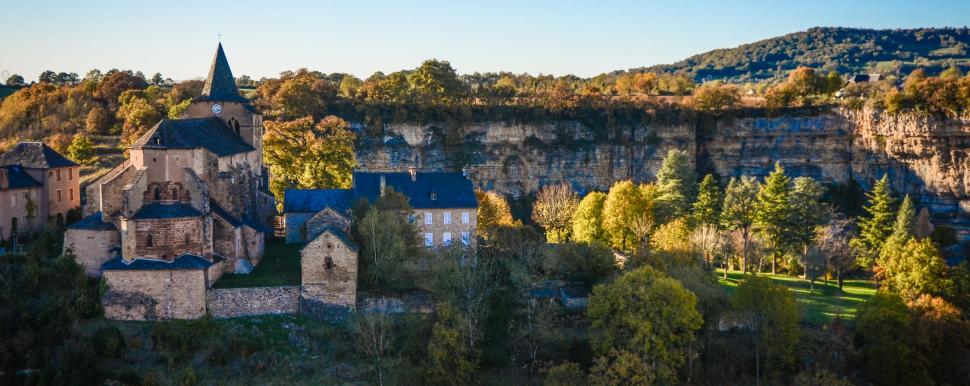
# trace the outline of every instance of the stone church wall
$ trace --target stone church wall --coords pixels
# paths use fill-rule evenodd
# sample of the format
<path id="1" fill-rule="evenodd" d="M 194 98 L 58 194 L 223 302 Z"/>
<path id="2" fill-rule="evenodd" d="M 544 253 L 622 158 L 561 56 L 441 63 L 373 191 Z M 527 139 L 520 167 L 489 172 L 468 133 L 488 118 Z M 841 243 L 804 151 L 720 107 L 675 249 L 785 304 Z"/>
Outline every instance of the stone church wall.
<path id="1" fill-rule="evenodd" d="M 302 249 L 301 268 L 303 288 L 302 295 L 305 300 L 353 308 L 356 302 L 357 289 L 358 257 L 357 251 L 350 248 L 339 238 L 328 232 L 320 235 Z M 331 258 L 332 263 L 328 270 L 326 263 L 327 257 Z"/>
<path id="2" fill-rule="evenodd" d="M 120 233 L 115 230 L 106 230 L 74 229 L 68 228 L 65 233 L 65 239 L 64 246 L 65 250 L 70 249 L 75 256 L 78 263 L 85 269 L 85 273 L 90 276 L 97 277 L 101 276 L 101 267 L 103 263 L 115 257 L 117 253 L 111 250 L 121 245 Z"/>
<path id="3" fill-rule="evenodd" d="M 202 216 L 192 218 L 157 219 L 131 220 L 134 225 L 135 234 L 136 256 L 144 258 L 150 258 L 166 260 L 171 260 L 184 253 L 189 253 L 204 256 L 203 221 Z M 152 246 L 147 245 L 149 235 L 152 239 Z"/>
<path id="4" fill-rule="evenodd" d="M 281 287 L 232 288 L 222 289 L 209 289 L 206 294 L 209 315 L 215 318 L 227 318 L 273 314 L 285 314 L 298 313 L 300 309 L 300 286 L 286 286 Z"/>
<path id="5" fill-rule="evenodd" d="M 100 211 L 109 216 L 122 209 L 122 189 L 128 184 L 135 174 L 135 170 L 131 165 L 130 161 L 126 161 L 100 179 L 90 185 L 86 189 L 86 203 L 83 211 L 85 216 L 87 216 Z"/>
<path id="6" fill-rule="evenodd" d="M 101 298 L 106 319 L 116 320 L 198 319 L 206 315 L 206 279 L 204 270 L 110 270 L 104 272 L 104 278 L 108 286 L 108 292 Z"/>

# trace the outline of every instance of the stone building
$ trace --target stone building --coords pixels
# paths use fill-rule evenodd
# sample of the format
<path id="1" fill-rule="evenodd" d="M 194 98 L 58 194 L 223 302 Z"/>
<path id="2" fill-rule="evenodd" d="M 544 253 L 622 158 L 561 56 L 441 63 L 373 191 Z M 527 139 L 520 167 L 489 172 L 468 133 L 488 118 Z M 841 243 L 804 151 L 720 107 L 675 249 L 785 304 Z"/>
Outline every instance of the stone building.
<path id="1" fill-rule="evenodd" d="M 248 273 L 262 259 L 267 229 L 271 229 L 275 211 L 274 197 L 267 190 L 268 175 L 262 159 L 262 118 L 248 101 L 239 94 L 221 44 L 217 48 L 201 97 L 196 97 L 178 119 L 164 119 L 131 144 L 129 158 L 89 186 L 86 192 L 85 219 L 71 227 L 65 237 L 65 242 L 88 272 L 96 274 L 100 268 L 110 291 L 103 299 L 107 318 L 116 319 L 195 318 L 205 314 L 205 290 L 225 272 Z"/>
<path id="2" fill-rule="evenodd" d="M 0 236 L 5 240 L 18 233 L 22 234 L 41 230 L 47 225 L 63 226 L 66 222 L 70 211 L 80 207 L 79 172 L 80 166 L 41 142 L 21 142 L 0 156 L 0 215 Z"/>

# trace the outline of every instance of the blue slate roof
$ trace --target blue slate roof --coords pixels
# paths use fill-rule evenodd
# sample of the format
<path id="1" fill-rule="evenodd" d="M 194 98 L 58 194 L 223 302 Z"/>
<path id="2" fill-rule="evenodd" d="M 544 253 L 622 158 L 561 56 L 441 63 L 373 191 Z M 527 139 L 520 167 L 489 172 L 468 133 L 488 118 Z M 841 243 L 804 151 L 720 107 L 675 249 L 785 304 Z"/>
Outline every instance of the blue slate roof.
<path id="1" fill-rule="evenodd" d="M 457 172 L 416 172 L 414 180 L 409 172 L 392 172 L 388 173 L 366 172 L 355 172 L 353 176 L 355 196 L 358 198 L 365 197 L 372 203 L 379 199 L 381 175 L 384 177 L 385 185 L 408 197 L 410 205 L 416 209 L 455 208 L 477 208 L 477 202 L 472 183 L 464 174 Z"/>
<path id="2" fill-rule="evenodd" d="M 12 165 L 3 167 L 7 172 L 8 180 L 9 184 L 8 189 L 20 189 L 27 188 L 42 187 L 43 185 L 31 176 L 19 165 Z"/>
<path id="3" fill-rule="evenodd" d="M 113 223 L 104 221 L 100 211 L 86 217 L 79 221 L 72 224 L 67 228 L 71 229 L 94 230 L 116 231 L 117 229 Z"/>
<path id="4" fill-rule="evenodd" d="M 214 117 L 178 119 L 163 119 L 145 134 L 132 144 L 132 149 L 187 149 L 204 148 L 221 157 L 255 150 L 255 148 L 247 143 L 221 120 Z"/>
<path id="5" fill-rule="evenodd" d="M 78 164 L 68 159 L 45 144 L 41 142 L 20 142 L 16 146 L 0 155 L 0 165 L 5 166 L 16 165 L 20 165 L 26 168 L 39 169 L 80 166 Z"/>
<path id="6" fill-rule="evenodd" d="M 162 219 L 173 218 L 196 217 L 202 216 L 202 212 L 187 203 L 168 203 L 154 202 L 142 206 L 135 214 L 132 218 L 139 219 Z"/>
<path id="7" fill-rule="evenodd" d="M 357 252 L 358 246 L 347 233 L 340 229 L 335 226 L 329 225 L 324 227 L 318 235 L 314 239 L 318 237 L 324 233 L 329 232 L 342 241 L 352 250 Z M 309 242 L 306 244 L 309 245 Z"/>
<path id="8" fill-rule="evenodd" d="M 108 261 L 103 264 L 101 268 L 106 271 L 111 270 L 202 270 L 208 268 L 220 259 L 210 261 L 200 256 L 186 253 L 181 255 L 170 262 L 168 261 L 152 259 L 135 259 L 128 264 L 120 257 Z"/>
<path id="9" fill-rule="evenodd" d="M 204 86 L 202 95 L 195 99 L 199 101 L 230 101 L 235 102 L 246 103 L 249 101 L 240 95 L 230 68 L 224 51 L 221 43 L 219 43 Z"/>
<path id="10" fill-rule="evenodd" d="M 353 191 L 349 189 L 291 189 L 284 192 L 284 211 L 291 213 L 299 212 L 310 213 L 315 213 L 328 207 L 342 213 L 348 210 L 354 202 Z"/>

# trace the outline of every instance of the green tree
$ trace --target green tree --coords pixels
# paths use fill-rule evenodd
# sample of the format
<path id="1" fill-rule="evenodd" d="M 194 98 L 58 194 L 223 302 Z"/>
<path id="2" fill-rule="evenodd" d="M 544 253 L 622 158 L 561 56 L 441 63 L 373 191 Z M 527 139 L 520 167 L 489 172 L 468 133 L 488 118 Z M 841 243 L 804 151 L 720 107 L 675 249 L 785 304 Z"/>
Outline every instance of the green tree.
<path id="1" fill-rule="evenodd" d="M 67 150 L 67 157 L 81 164 L 89 164 L 94 161 L 96 156 L 93 145 L 89 138 L 87 136 L 78 134 L 74 136 Z"/>
<path id="2" fill-rule="evenodd" d="M 906 195 L 901 203 L 897 212 L 896 219 L 893 226 L 893 230 L 890 237 L 899 240 L 905 240 L 913 237 L 916 223 L 916 212 L 910 196 Z"/>
<path id="3" fill-rule="evenodd" d="M 699 224 L 704 224 L 716 226 L 720 224 L 720 215 L 723 202 L 723 194 L 718 184 L 713 175 L 707 174 L 699 185 L 697 198 L 693 205 L 692 211 L 694 221 Z"/>
<path id="4" fill-rule="evenodd" d="M 653 366 L 640 355 L 631 351 L 611 349 L 608 354 L 595 358 L 589 377 L 589 385 L 596 386 L 650 385 L 656 382 Z"/>
<path id="5" fill-rule="evenodd" d="M 398 201 L 404 196 L 388 188 L 384 196 L 366 209 L 360 219 L 354 223 L 354 230 L 361 242 L 361 283 L 366 287 L 389 287 L 401 284 L 407 279 L 402 276 L 403 266 L 420 256 L 417 227 L 406 220 L 404 213 L 412 213 L 411 207 L 382 209 L 382 202 L 387 200 Z"/>
<path id="6" fill-rule="evenodd" d="M 588 244 L 584 243 L 565 243 L 552 245 L 544 252 L 543 267 L 549 277 L 562 280 L 581 283 L 589 287 L 597 283 L 603 282 L 617 271 L 616 263 L 611 249 L 599 241 Z"/>
<path id="7" fill-rule="evenodd" d="M 377 371 L 378 385 L 384 385 L 384 369 L 386 365 L 386 357 L 391 349 L 394 336 L 394 327 L 390 316 L 382 312 L 356 313 L 353 320 L 353 329 L 356 334 L 357 342 L 357 348 L 360 353 L 374 360 L 374 364 Z"/>
<path id="8" fill-rule="evenodd" d="M 890 190 L 887 176 L 883 176 L 866 195 L 869 204 L 863 209 L 869 214 L 858 219 L 859 227 L 859 236 L 852 240 L 852 245 L 859 255 L 858 262 L 863 269 L 872 269 L 885 241 L 893 233 L 893 222 L 895 217 L 894 208 L 895 203 Z"/>
<path id="9" fill-rule="evenodd" d="M 656 188 L 652 185 L 637 185 L 629 180 L 616 182 L 610 189 L 603 207 L 603 228 L 613 248 L 636 254 L 640 252 L 646 240 L 655 223 L 653 211 L 656 193 Z"/>
<path id="10" fill-rule="evenodd" d="M 732 299 L 732 305 L 739 311 L 741 316 L 754 333 L 753 340 L 757 376 L 760 381 L 763 366 L 768 369 L 778 369 L 786 367 L 793 361 L 794 350 L 799 338 L 799 312 L 794 295 L 788 288 L 767 277 L 749 276 L 737 287 Z M 764 364 L 760 361 L 763 355 L 765 360 Z"/>
<path id="11" fill-rule="evenodd" d="M 880 290 L 873 298 L 861 305 L 856 321 L 856 344 L 858 348 L 859 361 L 869 380 L 878 385 L 907 384 L 912 352 L 906 339 L 911 321 L 911 317 L 903 300 L 896 294 Z"/>
<path id="12" fill-rule="evenodd" d="M 692 98 L 692 103 L 695 108 L 708 111 L 716 111 L 730 109 L 736 107 L 740 101 L 740 91 L 736 85 L 715 81 L 705 83 L 694 90 Z"/>
<path id="13" fill-rule="evenodd" d="M 266 130 L 264 141 L 264 158 L 270 169 L 270 189 L 276 197 L 278 203 L 282 206 L 284 190 L 298 187 L 303 189 L 342 188 L 350 188 L 352 171 L 357 164 L 354 148 L 355 136 L 348 128 L 347 122 L 335 116 L 329 116 L 316 123 L 310 115 L 296 120 L 283 122 L 269 121 L 265 122 Z"/>
<path id="14" fill-rule="evenodd" d="M 345 75 L 341 80 L 339 87 L 339 95 L 345 98 L 353 98 L 357 96 L 358 90 L 363 86 L 363 81 L 351 75 Z"/>
<path id="15" fill-rule="evenodd" d="M 885 280 L 883 284 L 889 289 L 898 293 L 906 300 L 913 300 L 924 294 L 937 295 L 944 294 L 951 284 L 947 278 L 947 266 L 935 244 L 929 239 L 918 240 L 911 237 L 904 239 L 892 239 L 886 243 L 880 256 L 880 263 L 881 275 Z"/>
<path id="16" fill-rule="evenodd" d="M 686 214 L 694 197 L 696 178 L 688 154 L 682 150 L 670 149 L 665 157 L 657 173 L 657 191 L 656 208 L 658 223 L 663 223 Z"/>
<path id="17" fill-rule="evenodd" d="M 456 71 L 451 66 L 449 62 L 432 59 L 426 61 L 419 67 L 407 76 L 407 80 L 419 103 L 432 104 L 452 104 L 465 94 L 465 86 L 458 78 Z"/>
<path id="18" fill-rule="evenodd" d="M 603 225 L 603 210 L 605 202 L 607 198 L 607 194 L 593 191 L 587 194 L 579 203 L 574 214 L 572 222 L 574 240 L 580 242 L 607 241 Z"/>
<path id="19" fill-rule="evenodd" d="M 571 232 L 572 218 L 576 210 L 579 201 L 575 192 L 567 184 L 561 184 L 543 187 L 536 196 L 536 200 L 533 206 L 532 219 L 546 230 L 546 236 L 550 243 L 564 242 L 568 239 Z"/>
<path id="20" fill-rule="evenodd" d="M 741 260 L 742 271 L 747 272 L 748 258 L 752 241 L 752 227 L 755 221 L 757 208 L 757 197 L 759 190 L 759 183 L 752 177 L 744 176 L 739 179 L 731 178 L 726 190 L 721 220 L 727 229 L 738 231 L 741 238 Z"/>
<path id="21" fill-rule="evenodd" d="M 425 382 L 434 385 L 461 385 L 469 383 L 474 372 L 478 367 L 478 360 L 467 344 L 465 325 L 462 315 L 452 306 L 445 303 L 437 304 L 436 317 L 427 348 L 427 356 L 425 366 Z"/>
<path id="22" fill-rule="evenodd" d="M 595 353 L 600 356 L 607 355 L 613 350 L 627 351 L 638 356 L 651 367 L 657 380 L 662 383 L 675 383 L 678 369 L 686 362 L 685 350 L 695 339 L 694 333 L 702 326 L 701 314 L 696 310 L 697 298 L 677 281 L 647 266 L 626 273 L 610 284 L 597 285 L 589 299 L 587 313 L 591 321 L 591 344 Z"/>
<path id="23" fill-rule="evenodd" d="M 8 86 L 22 86 L 26 83 L 25 82 L 24 78 L 20 75 L 16 74 L 12 75 L 6 79 L 6 83 L 4 83 Z"/>
<path id="24" fill-rule="evenodd" d="M 584 386 L 587 384 L 585 381 L 586 376 L 578 364 L 573 362 L 565 362 L 549 368 L 544 371 L 543 386 Z"/>
<path id="25" fill-rule="evenodd" d="M 755 225 L 765 241 L 771 254 L 771 266 L 772 274 L 776 274 L 776 265 L 778 258 L 788 250 L 790 240 L 793 238 L 792 231 L 792 221 L 793 208 L 790 201 L 792 189 L 791 181 L 781 164 L 776 162 L 774 171 L 766 178 L 757 195 L 757 208 L 755 216 Z"/>

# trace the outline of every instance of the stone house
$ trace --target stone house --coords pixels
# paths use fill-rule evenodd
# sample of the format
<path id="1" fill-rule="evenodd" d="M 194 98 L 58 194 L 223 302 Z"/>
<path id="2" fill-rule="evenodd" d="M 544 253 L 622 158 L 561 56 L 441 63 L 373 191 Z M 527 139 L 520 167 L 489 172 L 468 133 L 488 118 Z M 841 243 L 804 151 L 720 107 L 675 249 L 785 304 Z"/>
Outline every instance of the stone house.
<path id="1" fill-rule="evenodd" d="M 80 207 L 79 171 L 80 166 L 41 142 L 21 142 L 0 156 L 0 202 L 5 204 L 0 206 L 0 233 L 3 239 L 9 239 L 12 234 L 42 230 L 47 225 L 63 226 L 66 222 L 70 211 Z"/>
<path id="2" fill-rule="evenodd" d="M 65 236 L 65 247 L 70 248 L 88 273 L 102 275 L 110 290 L 102 300 L 107 318 L 132 320 L 147 319 L 195 318 L 206 314 L 205 292 L 224 272 L 248 273 L 261 261 L 265 245 L 265 236 L 275 216 L 275 201 L 268 189 L 268 174 L 262 159 L 262 118 L 247 100 L 239 94 L 221 44 L 217 48 L 201 97 L 195 97 L 179 119 L 164 119 L 130 145 L 130 158 L 87 187 L 84 220 L 72 225 Z"/>

